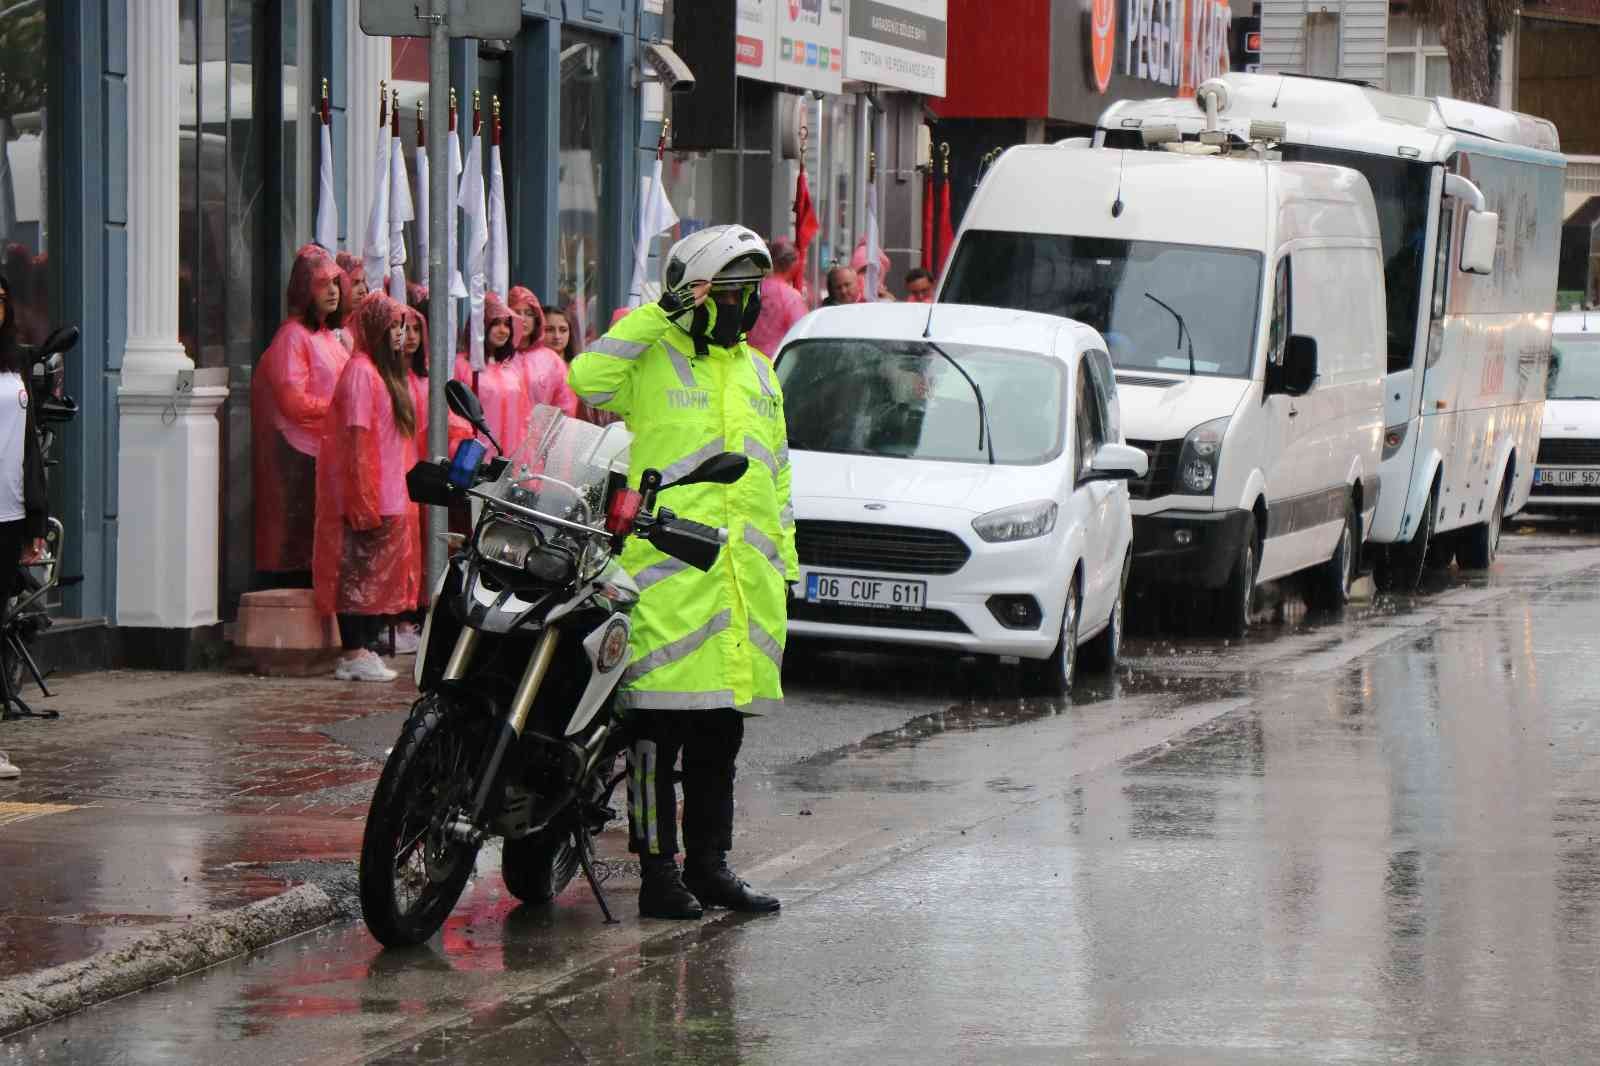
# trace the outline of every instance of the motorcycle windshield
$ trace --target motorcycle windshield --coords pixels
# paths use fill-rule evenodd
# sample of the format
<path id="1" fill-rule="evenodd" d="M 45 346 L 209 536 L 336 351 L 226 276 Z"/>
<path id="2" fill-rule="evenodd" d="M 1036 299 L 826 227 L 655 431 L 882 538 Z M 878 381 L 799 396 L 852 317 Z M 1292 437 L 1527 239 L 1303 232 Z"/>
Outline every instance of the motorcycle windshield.
<path id="1" fill-rule="evenodd" d="M 559 518 L 594 527 L 604 524 L 608 479 L 613 469 L 626 474 L 631 436 L 621 422 L 602 427 L 566 416 L 559 408 L 541 404 L 534 409 L 524 441 L 510 453 L 510 461 L 490 491 L 497 499 Z"/>

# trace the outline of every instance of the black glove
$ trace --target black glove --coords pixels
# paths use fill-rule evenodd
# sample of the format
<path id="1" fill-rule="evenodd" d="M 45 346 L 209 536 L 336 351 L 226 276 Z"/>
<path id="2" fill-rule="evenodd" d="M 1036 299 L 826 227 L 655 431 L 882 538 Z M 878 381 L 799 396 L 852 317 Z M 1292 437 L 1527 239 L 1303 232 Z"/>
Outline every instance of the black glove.
<path id="1" fill-rule="evenodd" d="M 658 300 L 658 304 L 669 317 L 675 316 L 694 306 L 694 299 L 692 291 L 686 290 L 665 290 Z"/>

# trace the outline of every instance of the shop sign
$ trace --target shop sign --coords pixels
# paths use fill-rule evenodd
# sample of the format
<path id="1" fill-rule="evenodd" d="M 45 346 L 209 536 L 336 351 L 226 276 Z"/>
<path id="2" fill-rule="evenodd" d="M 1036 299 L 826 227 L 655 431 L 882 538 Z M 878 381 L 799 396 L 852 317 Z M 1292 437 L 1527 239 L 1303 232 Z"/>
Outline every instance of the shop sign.
<path id="1" fill-rule="evenodd" d="M 735 56 L 737 73 L 741 76 L 764 81 L 776 81 L 775 19 L 777 4 L 782 0 L 738 0 L 737 10 Z"/>
<path id="2" fill-rule="evenodd" d="M 776 81 L 790 86 L 833 94 L 841 92 L 844 69 L 844 0 L 777 0 L 777 29 L 779 52 Z"/>
<path id="3" fill-rule="evenodd" d="M 1192 96 L 1196 85 L 1231 69 L 1229 51 L 1232 14 L 1227 0 L 1085 0 L 1085 46 L 1091 61 L 1085 66 L 1092 89 L 1101 94 L 1109 92 L 1113 67 L 1126 78 L 1176 90 L 1176 95 Z"/>
<path id="4" fill-rule="evenodd" d="M 741 76 L 809 90 L 835 94 L 841 91 L 844 62 L 844 0 L 738 0 L 736 67 Z"/>
<path id="5" fill-rule="evenodd" d="M 854 80 L 940 97 L 946 94 L 947 0 L 851 0 L 844 74 Z"/>

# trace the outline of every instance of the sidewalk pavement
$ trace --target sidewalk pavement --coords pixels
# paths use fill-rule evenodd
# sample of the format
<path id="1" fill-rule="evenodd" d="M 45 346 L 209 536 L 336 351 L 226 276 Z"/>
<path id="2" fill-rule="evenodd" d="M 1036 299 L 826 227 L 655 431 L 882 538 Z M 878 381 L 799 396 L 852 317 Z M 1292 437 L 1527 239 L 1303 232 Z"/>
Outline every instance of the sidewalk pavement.
<path id="1" fill-rule="evenodd" d="M 189 921 L 281 894 L 300 881 L 320 882 L 348 912 L 363 822 L 382 754 L 414 696 L 405 658 L 400 681 L 384 685 L 224 674 L 115 671 L 58 677 L 51 682 L 55 697 L 39 704 L 60 710 L 59 720 L 0 721 L 0 745 L 23 770 L 20 779 L 0 782 L 0 982 L 129 945 L 154 927 Z M 341 729 L 366 734 L 360 751 L 328 735 Z"/>

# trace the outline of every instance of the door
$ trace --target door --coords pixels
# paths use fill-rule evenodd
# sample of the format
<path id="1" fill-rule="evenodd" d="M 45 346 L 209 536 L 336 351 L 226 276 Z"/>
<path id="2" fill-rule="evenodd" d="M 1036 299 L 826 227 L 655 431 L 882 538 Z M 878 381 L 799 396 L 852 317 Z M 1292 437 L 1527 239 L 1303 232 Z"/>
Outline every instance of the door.
<path id="1" fill-rule="evenodd" d="M 1258 580 L 1268 580 L 1299 569 L 1296 547 L 1291 537 L 1296 498 L 1306 492 L 1304 458 L 1299 447 L 1301 416 L 1306 413 L 1305 398 L 1286 395 L 1280 387 L 1287 340 L 1296 329 L 1296 265 L 1286 253 L 1274 267 L 1263 397 L 1260 408 L 1240 412 L 1255 422 L 1248 432 L 1230 434 L 1231 452 L 1224 456 L 1222 466 L 1258 463 L 1264 477 L 1268 527 L 1261 532 L 1264 539 Z M 1242 486 L 1242 480 L 1229 479 L 1229 484 Z M 1238 505 L 1248 507 L 1252 501 L 1242 499 Z"/>
<path id="2" fill-rule="evenodd" d="M 1089 353 L 1078 356 L 1075 377 L 1074 419 L 1076 452 L 1076 474 L 1071 517 L 1081 521 L 1084 534 L 1083 543 L 1084 591 L 1081 630 L 1086 631 L 1096 627 L 1109 618 L 1120 578 L 1120 557 L 1112 564 L 1111 555 L 1119 540 L 1113 503 L 1118 483 L 1107 481 L 1086 481 L 1094 455 L 1108 439 L 1108 418 L 1095 382 L 1093 365 Z"/>

